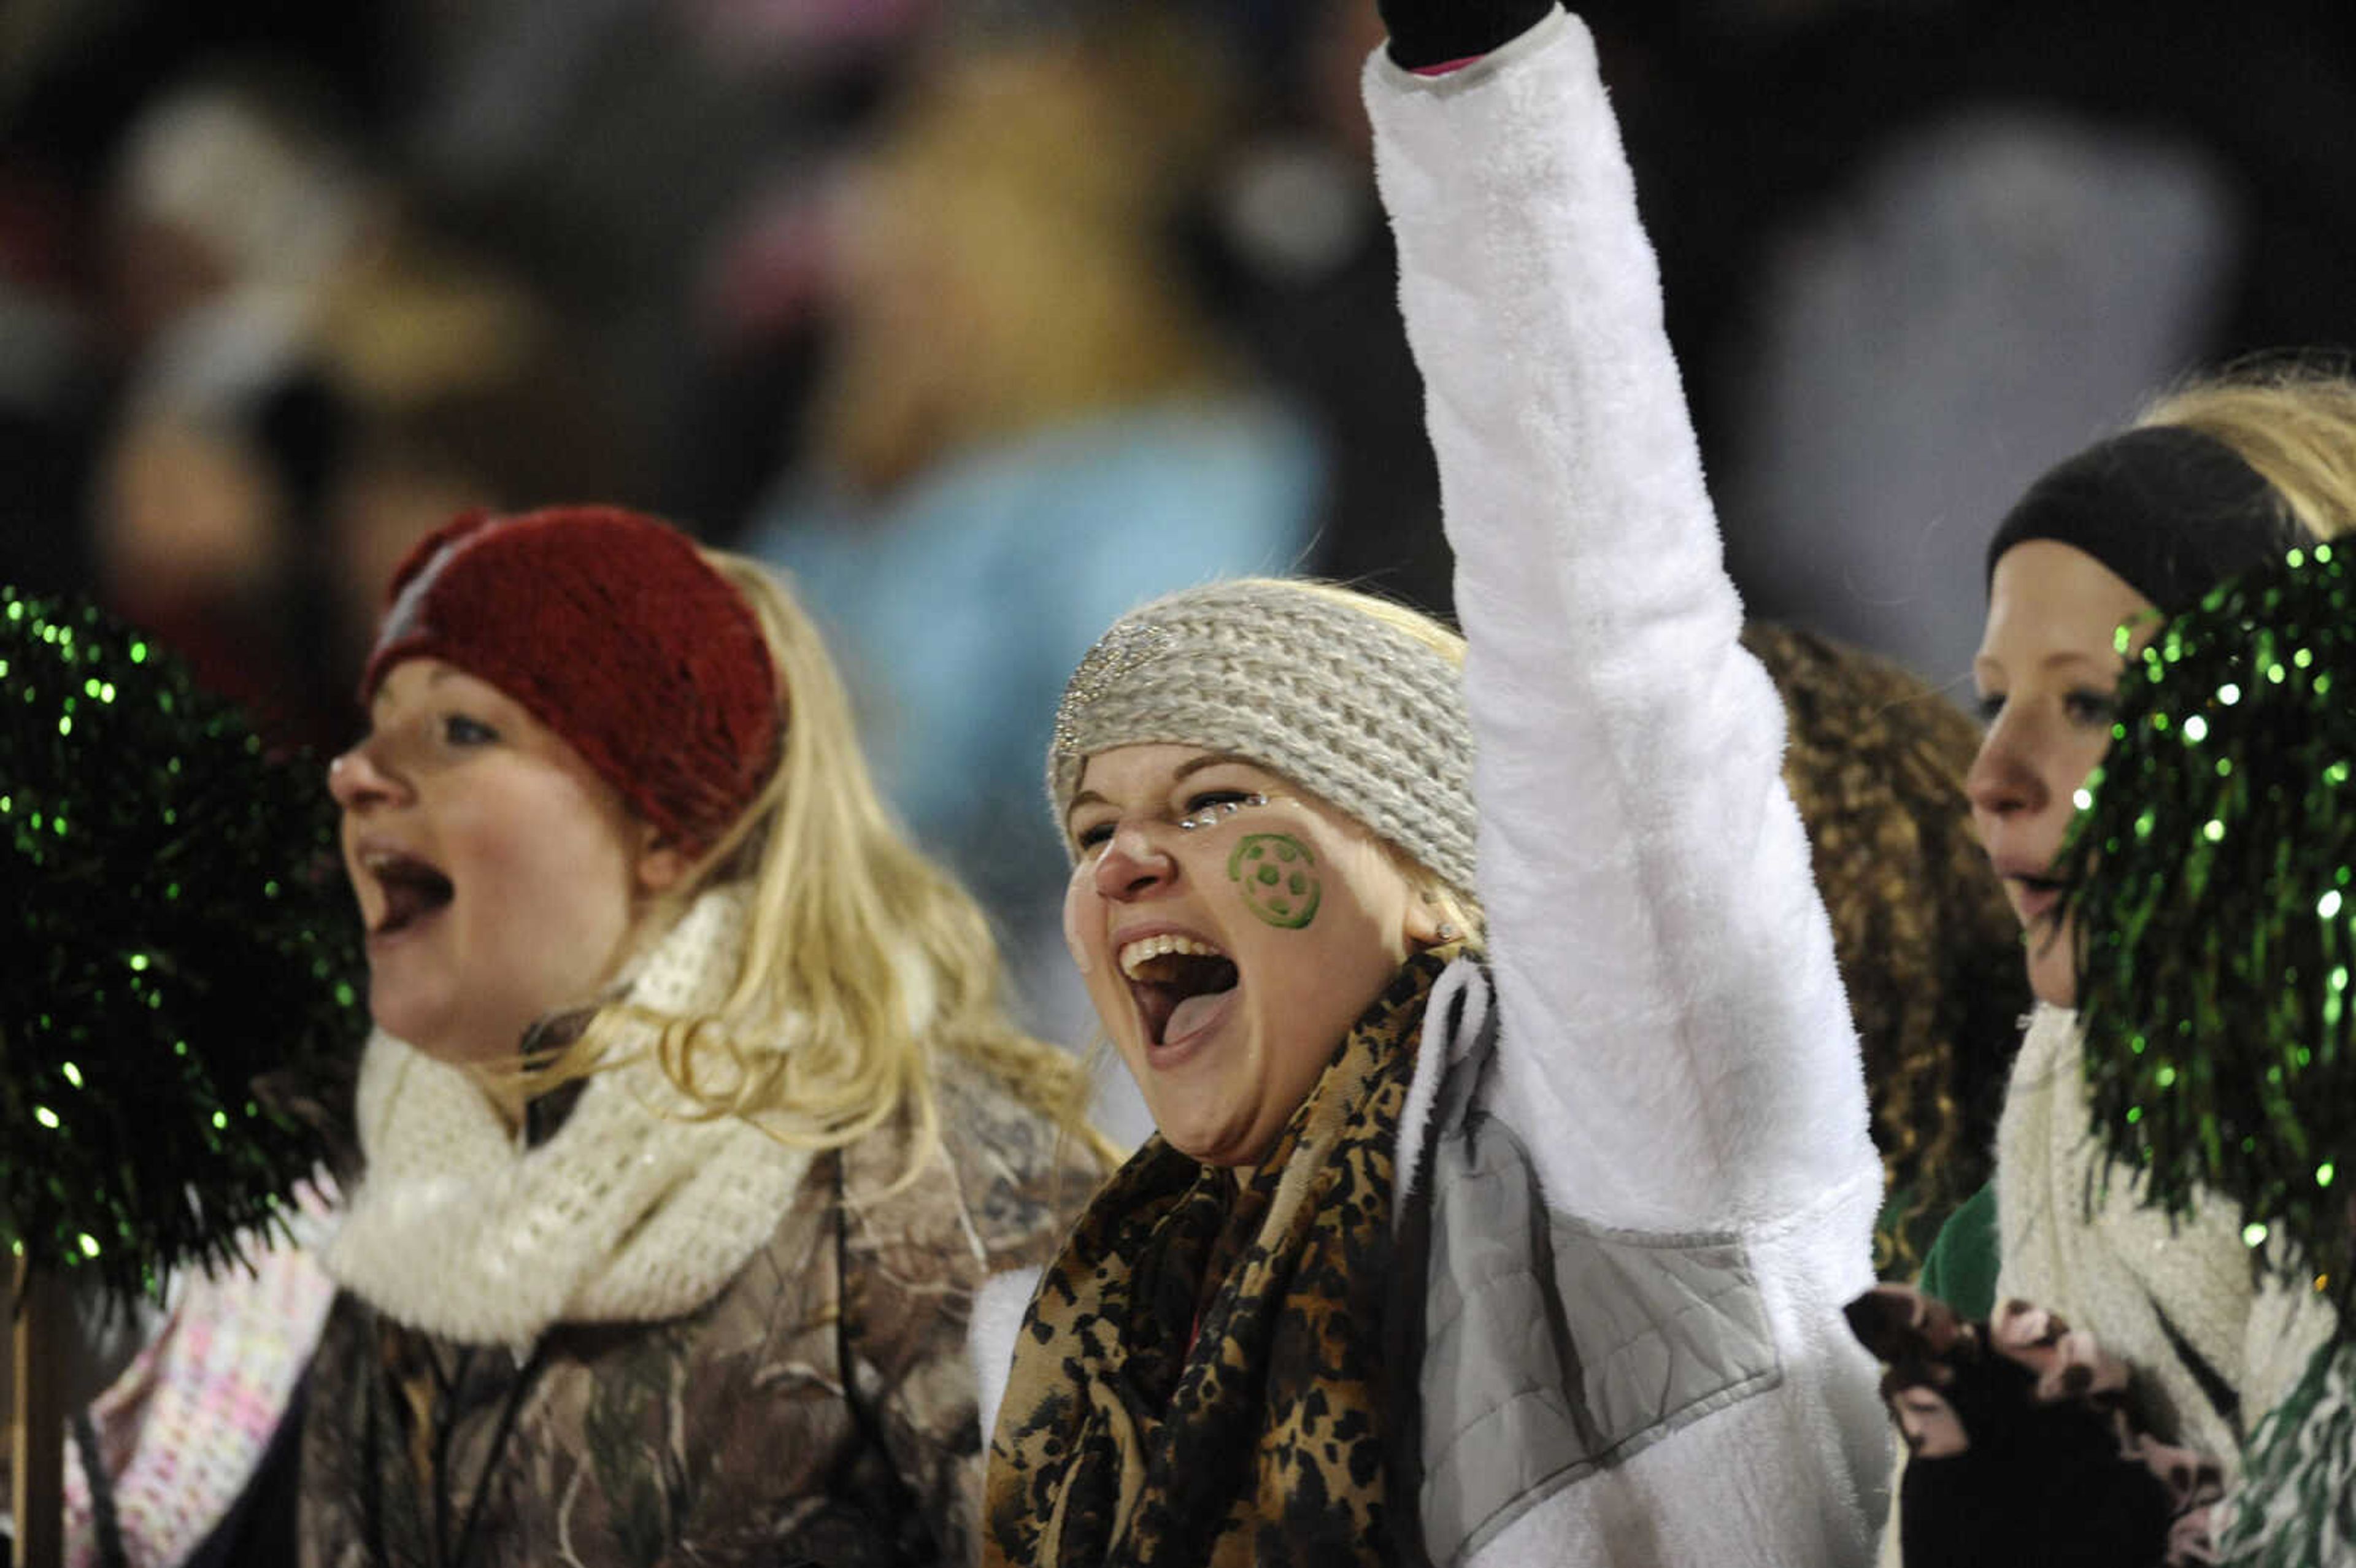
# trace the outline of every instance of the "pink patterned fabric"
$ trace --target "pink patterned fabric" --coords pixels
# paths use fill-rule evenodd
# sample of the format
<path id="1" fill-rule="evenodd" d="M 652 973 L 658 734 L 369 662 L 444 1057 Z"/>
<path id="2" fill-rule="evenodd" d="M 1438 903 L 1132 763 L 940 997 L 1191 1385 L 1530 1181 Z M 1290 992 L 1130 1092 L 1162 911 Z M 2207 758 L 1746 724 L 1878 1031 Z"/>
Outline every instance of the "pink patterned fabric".
<path id="1" fill-rule="evenodd" d="M 160 1332 L 91 1408 L 128 1560 L 134 1568 L 158 1568 L 183 1561 L 220 1524 L 242 1492 L 280 1420 L 316 1343 L 336 1288 L 303 1246 L 284 1242 L 252 1253 L 255 1271 L 188 1275 Z M 70 1568 L 93 1568 L 99 1560 L 90 1487 L 79 1445 L 69 1443 L 65 1470 L 66 1561 Z"/>

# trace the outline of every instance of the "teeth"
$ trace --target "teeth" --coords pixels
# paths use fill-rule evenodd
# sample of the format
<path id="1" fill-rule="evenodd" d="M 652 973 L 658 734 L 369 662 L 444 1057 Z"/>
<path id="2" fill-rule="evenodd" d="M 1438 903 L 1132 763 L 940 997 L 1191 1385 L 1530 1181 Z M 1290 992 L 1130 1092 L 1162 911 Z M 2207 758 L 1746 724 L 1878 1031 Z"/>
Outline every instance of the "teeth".
<path id="1" fill-rule="evenodd" d="M 1151 936 L 1125 944 L 1118 955 L 1119 965 L 1127 976 L 1135 980 L 1141 966 L 1152 959 L 1170 955 L 1226 957 L 1220 950 L 1207 944 L 1182 934 L 1170 933 Z"/>

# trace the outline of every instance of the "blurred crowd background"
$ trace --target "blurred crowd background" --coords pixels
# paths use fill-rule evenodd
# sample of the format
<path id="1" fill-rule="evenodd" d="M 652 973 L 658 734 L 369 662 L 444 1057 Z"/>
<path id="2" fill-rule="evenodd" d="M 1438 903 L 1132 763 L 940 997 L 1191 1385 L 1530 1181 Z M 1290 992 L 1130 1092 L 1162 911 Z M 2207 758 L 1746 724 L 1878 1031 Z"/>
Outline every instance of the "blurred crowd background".
<path id="1" fill-rule="evenodd" d="M 335 748 L 353 732 L 352 682 L 391 563 L 456 509 L 601 497 L 648 508 L 790 570 L 837 639 L 893 797 L 1051 969 L 1060 865 L 1037 780 L 1055 691 L 1093 635 L 1137 599 L 1220 572 L 1316 571 L 1446 612 L 1450 587 L 1416 379 L 1401 336 L 1356 79 L 1381 34 L 1371 0 L 8 0 L 0 34 L 0 581 L 91 592 L 177 645 L 285 742 Z M 1665 272 L 1669 315 L 1749 608 L 1877 649 L 1958 692 L 1976 638 L 1987 530 L 2024 482 L 2186 370 L 2262 351 L 2356 344 L 2356 6 L 2060 0 L 1599 0 L 1589 5 Z"/>

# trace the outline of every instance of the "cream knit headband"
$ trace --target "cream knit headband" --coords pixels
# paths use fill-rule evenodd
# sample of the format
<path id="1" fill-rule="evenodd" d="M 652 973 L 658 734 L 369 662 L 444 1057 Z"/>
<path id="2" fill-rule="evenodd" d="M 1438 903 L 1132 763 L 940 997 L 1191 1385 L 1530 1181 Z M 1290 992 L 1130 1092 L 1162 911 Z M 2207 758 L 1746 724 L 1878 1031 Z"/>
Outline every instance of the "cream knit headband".
<path id="1" fill-rule="evenodd" d="M 1130 743 L 1178 743 L 1233 753 L 1282 774 L 1357 819 L 1466 894 L 1473 892 L 1475 817 L 1471 782 L 1472 742 L 1460 671 L 1437 651 L 1399 628 L 1309 589 L 1278 581 L 1221 582 L 1169 595 L 1124 615 L 1083 659 L 1065 691 L 1049 754 L 1048 786 L 1060 832 L 1088 755 Z"/>

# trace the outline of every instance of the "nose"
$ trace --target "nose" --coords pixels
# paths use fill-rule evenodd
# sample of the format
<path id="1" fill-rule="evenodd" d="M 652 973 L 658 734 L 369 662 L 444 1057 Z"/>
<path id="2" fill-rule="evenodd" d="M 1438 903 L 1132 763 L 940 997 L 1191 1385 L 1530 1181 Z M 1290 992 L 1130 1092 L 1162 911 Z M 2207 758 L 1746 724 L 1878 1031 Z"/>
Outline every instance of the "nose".
<path id="1" fill-rule="evenodd" d="M 331 761 L 327 772 L 328 791 L 339 808 L 347 813 L 398 801 L 406 795 L 406 785 L 380 754 L 376 739 L 372 736 L 357 743 Z"/>
<path id="2" fill-rule="evenodd" d="M 1176 877 L 1176 862 L 1146 824 L 1131 822 L 1118 825 L 1099 854 L 1093 872 L 1098 895 L 1108 900 L 1127 901 L 1141 898 L 1172 885 Z"/>
<path id="3" fill-rule="evenodd" d="M 2030 761 L 2030 751 L 2020 733 L 2020 724 L 2008 713 L 2000 713 L 1987 731 L 1965 780 L 1965 791 L 1975 816 L 1984 820 L 2000 820 L 2023 812 L 2035 812 L 2046 805 L 2049 793 L 2042 776 Z"/>

